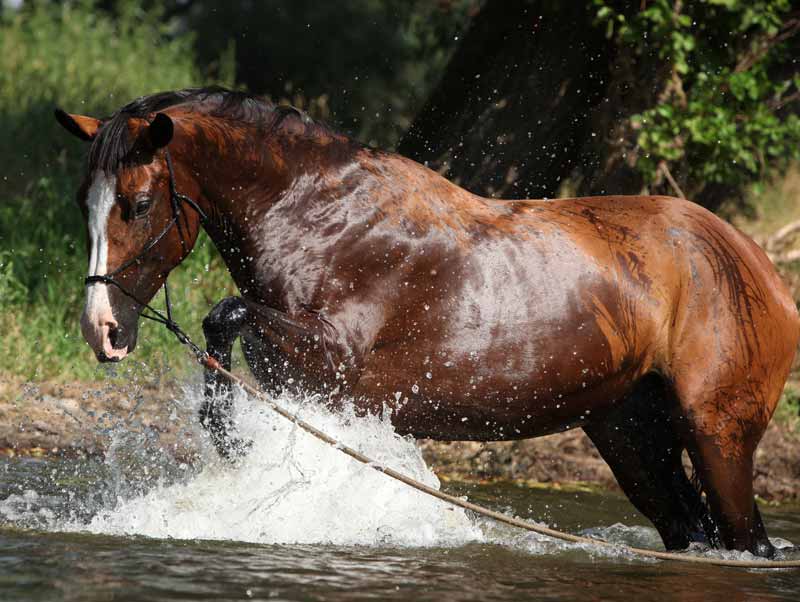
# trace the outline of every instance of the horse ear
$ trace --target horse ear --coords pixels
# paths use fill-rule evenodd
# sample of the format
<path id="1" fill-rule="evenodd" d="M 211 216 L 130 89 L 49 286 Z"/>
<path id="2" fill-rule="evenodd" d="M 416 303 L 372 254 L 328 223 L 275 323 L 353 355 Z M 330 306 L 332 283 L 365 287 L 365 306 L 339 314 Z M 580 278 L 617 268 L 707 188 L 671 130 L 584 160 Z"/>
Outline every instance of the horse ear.
<path id="1" fill-rule="evenodd" d="M 72 134 L 82 140 L 87 141 L 93 140 L 97 133 L 101 124 L 100 120 L 92 117 L 72 114 L 66 112 L 57 107 L 54 112 L 55 117 L 59 124 Z"/>
<path id="2" fill-rule="evenodd" d="M 147 130 L 147 136 L 154 150 L 167 146 L 173 137 L 174 131 L 174 124 L 170 117 L 163 113 L 157 113 Z"/>

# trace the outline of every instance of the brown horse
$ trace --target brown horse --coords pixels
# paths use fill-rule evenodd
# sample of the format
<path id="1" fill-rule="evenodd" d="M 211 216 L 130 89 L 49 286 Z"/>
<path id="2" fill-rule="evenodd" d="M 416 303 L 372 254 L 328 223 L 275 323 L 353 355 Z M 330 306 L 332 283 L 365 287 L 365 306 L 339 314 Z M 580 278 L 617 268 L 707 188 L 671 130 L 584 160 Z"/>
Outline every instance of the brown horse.
<path id="1" fill-rule="evenodd" d="M 139 313 L 192 248 L 202 224 L 221 253 L 243 296 L 222 301 L 203 323 L 211 352 L 229 366 L 233 338 L 242 335 L 247 361 L 263 387 L 272 391 L 295 386 L 324 393 L 333 405 L 349 398 L 363 412 L 389 411 L 397 432 L 445 440 L 504 440 L 534 437 L 575 427 L 584 427 L 634 505 L 655 524 L 668 549 L 683 549 L 694 539 L 764 555 L 773 553 L 752 494 L 753 454 L 779 399 L 800 335 L 795 303 L 765 254 L 747 237 L 698 205 L 674 198 L 641 196 L 507 201 L 476 197 L 413 161 L 355 143 L 295 110 L 220 88 L 163 93 L 138 99 L 105 120 L 56 112 L 66 129 L 91 143 L 88 168 L 77 198 L 87 219 L 90 247 L 90 276 L 82 325 L 84 336 L 101 361 L 119 361 L 135 348 Z M 222 453 L 231 452 L 225 404 L 206 403 L 203 415 Z M 708 502 L 689 481 L 680 463 L 687 449 Z M 200 211 L 175 209 L 177 190 L 195 200 Z"/>

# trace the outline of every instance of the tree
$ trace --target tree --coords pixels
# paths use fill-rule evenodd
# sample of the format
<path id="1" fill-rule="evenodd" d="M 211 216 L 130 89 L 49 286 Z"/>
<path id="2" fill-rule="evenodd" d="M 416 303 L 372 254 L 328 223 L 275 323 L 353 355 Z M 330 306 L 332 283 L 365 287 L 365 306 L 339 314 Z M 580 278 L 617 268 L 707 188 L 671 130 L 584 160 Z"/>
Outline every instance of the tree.
<path id="1" fill-rule="evenodd" d="M 591 3 L 559 3 L 546 0 L 487 0 L 449 63 L 440 83 L 398 147 L 401 152 L 428 163 L 476 192 L 506 197 L 555 196 L 562 187 L 584 194 L 653 192 L 686 195 L 713 209 L 748 184 L 800 157 L 800 121 L 797 114 L 800 92 L 798 70 L 800 15 L 787 0 L 711 0 L 684 4 L 681 0 L 644 0 L 636 3 L 602 0 Z"/>
<path id="2" fill-rule="evenodd" d="M 347 2 L 321 2 L 314 0 L 233 0 L 223 3 L 206 0 L 173 0 L 172 9 L 178 11 L 187 28 L 195 33 L 196 47 L 201 61 L 211 65 L 225 50 L 234 52 L 238 84 L 256 93 L 269 95 L 276 100 L 285 99 L 369 142 L 385 146 L 393 145 L 400 137 L 432 86 L 431 75 L 444 67 L 456 33 L 462 29 L 475 0 L 451 0 L 443 3 L 426 0 L 351 0 Z"/>
<path id="3" fill-rule="evenodd" d="M 553 196 L 561 183 L 584 158 L 581 151 L 589 132 L 591 110 L 599 103 L 608 81 L 608 44 L 601 30 L 593 26 L 594 15 L 581 4 L 523 0 L 488 1 L 474 19 L 449 64 L 440 82 L 398 147 L 399 152 L 430 165 L 470 189 L 484 194 L 510 197 Z"/>

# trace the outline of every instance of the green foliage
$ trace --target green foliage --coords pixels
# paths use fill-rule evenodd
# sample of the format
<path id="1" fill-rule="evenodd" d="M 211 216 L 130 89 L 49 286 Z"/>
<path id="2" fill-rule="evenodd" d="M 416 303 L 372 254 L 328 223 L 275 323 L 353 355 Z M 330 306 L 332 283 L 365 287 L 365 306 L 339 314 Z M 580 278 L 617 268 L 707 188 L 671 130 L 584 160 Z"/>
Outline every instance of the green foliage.
<path id="1" fill-rule="evenodd" d="M 777 422 L 783 425 L 796 434 L 800 435 L 800 390 L 796 384 L 790 381 L 786 386 L 779 401 L 774 417 Z"/>
<path id="2" fill-rule="evenodd" d="M 793 415 L 800 416 L 800 390 L 792 386 L 787 386 L 782 396 L 781 400 L 788 408 Z"/>
<path id="3" fill-rule="evenodd" d="M 83 170 L 86 145 L 63 131 L 52 116 L 56 104 L 70 111 L 94 115 L 105 115 L 137 96 L 156 91 L 206 83 L 194 60 L 193 40 L 190 35 L 176 35 L 158 10 L 142 12 L 134 2 L 118 2 L 114 16 L 100 10 L 88 0 L 68 3 L 25 2 L 21 11 L 6 11 L 0 19 L 0 157 L 3 167 L 2 196 L 0 200 L 0 330 L 3 343 L 0 355 L 0 373 L 10 373 L 27 378 L 83 378 L 97 376 L 96 362 L 79 334 L 78 321 L 84 299 L 83 279 L 87 264 L 83 220 L 73 199 Z M 174 281 L 177 316 L 192 327 L 196 337 L 201 319 L 215 301 L 231 291 L 229 276 L 209 241 L 202 240 L 193 254 L 176 274 Z M 168 334 L 148 323 L 141 326 L 139 359 L 151 363 L 177 347 Z M 230 56 L 220 61 L 220 71 L 231 76 Z"/>
<path id="4" fill-rule="evenodd" d="M 631 118 L 640 151 L 636 167 L 650 181 L 655 179 L 659 164 L 663 161 L 695 192 L 710 182 L 740 187 L 785 168 L 789 160 L 800 158 L 800 117 L 789 109 L 800 101 L 800 80 L 796 66 L 785 69 L 797 47 L 789 20 L 790 0 L 708 0 L 704 2 L 676 2 L 665 0 L 650 1 L 642 11 L 615 10 L 609 0 L 595 0 L 598 22 L 605 26 L 607 35 L 621 47 L 620 51 L 633 53 L 639 62 L 649 62 L 660 75 L 659 89 L 647 109 Z"/>
<path id="5" fill-rule="evenodd" d="M 0 312 L 3 307 L 15 305 L 23 301 L 27 295 L 27 289 L 19 280 L 14 272 L 14 267 L 12 253 L 3 250 L 0 254 Z"/>

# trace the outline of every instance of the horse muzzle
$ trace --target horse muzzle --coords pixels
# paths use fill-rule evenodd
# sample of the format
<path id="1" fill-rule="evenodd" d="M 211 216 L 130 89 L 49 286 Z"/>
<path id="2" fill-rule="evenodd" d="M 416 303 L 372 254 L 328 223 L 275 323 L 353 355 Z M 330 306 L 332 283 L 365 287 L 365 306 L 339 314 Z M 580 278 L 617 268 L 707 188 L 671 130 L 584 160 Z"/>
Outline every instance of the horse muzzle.
<path id="1" fill-rule="evenodd" d="M 110 312 L 92 316 L 84 312 L 81 319 L 82 334 L 100 362 L 117 362 L 122 360 L 135 348 L 136 340 L 136 328 L 125 327 L 116 320 Z"/>

